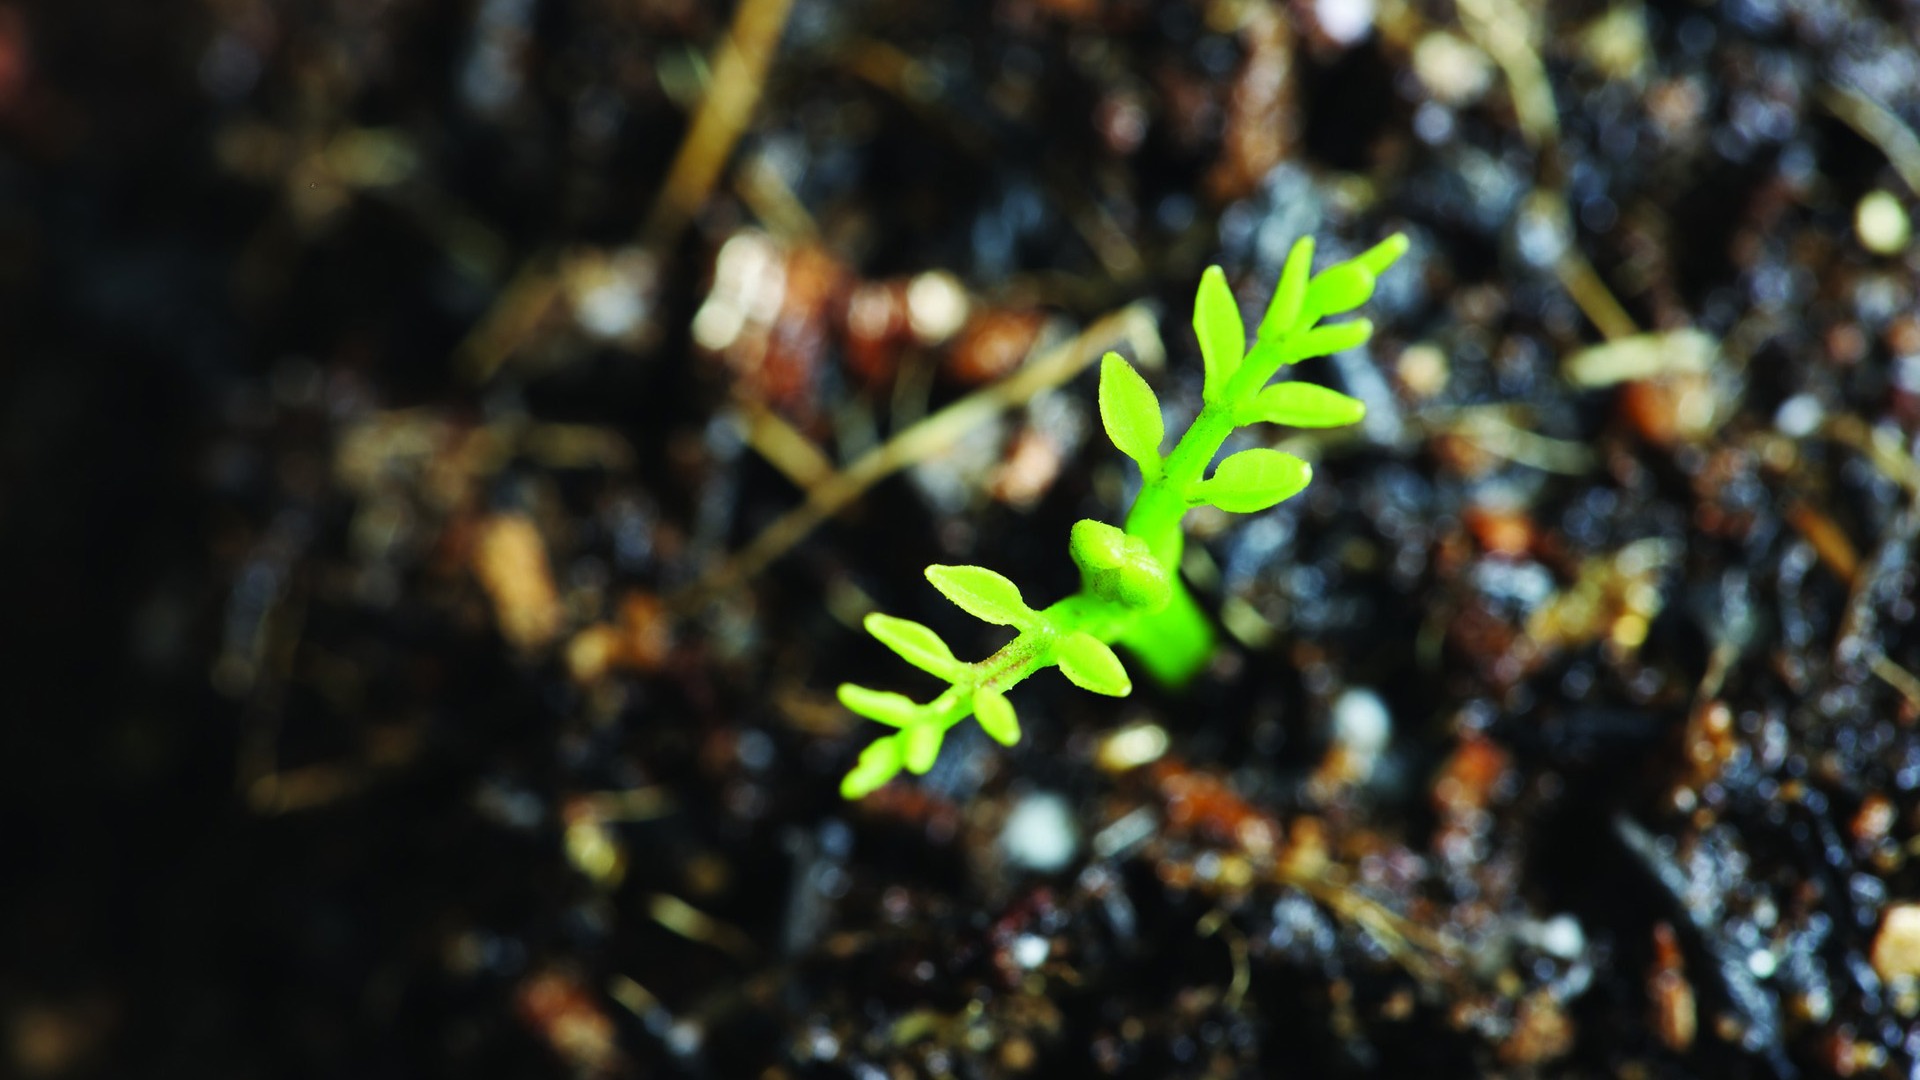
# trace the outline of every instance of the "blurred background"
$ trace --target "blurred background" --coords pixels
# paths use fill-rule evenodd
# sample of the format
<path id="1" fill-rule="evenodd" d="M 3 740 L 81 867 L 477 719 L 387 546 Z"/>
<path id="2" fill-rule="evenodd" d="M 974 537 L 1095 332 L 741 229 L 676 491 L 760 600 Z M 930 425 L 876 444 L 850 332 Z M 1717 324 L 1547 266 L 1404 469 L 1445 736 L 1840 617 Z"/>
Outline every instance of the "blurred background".
<path id="1" fill-rule="evenodd" d="M 1911 223 L 1920 181 L 1920 7 L 1909 0 L 994 0 L 946 5 L 879 0 L 0 0 L 0 836 L 0 1074 L 23 1077 L 1912 1076 L 1920 1043 L 1920 641 L 1914 629 L 1920 309 Z M 1323 266 L 1397 230 L 1413 242 L 1370 306 L 1374 342 L 1299 372 L 1368 403 L 1356 430 L 1243 434 L 1318 462 L 1306 495 L 1255 517 L 1195 514 L 1187 575 L 1222 627 L 1220 657 L 1193 687 L 1096 700 L 1047 675 L 1015 691 L 1027 738 L 1012 750 L 957 729 L 934 772 L 849 806 L 834 788 L 872 731 L 833 703 L 838 681 L 932 692 L 858 629 L 874 608 L 933 625 L 968 658 L 1001 642 L 939 601 L 919 573 L 928 562 L 981 562 L 1045 602 L 1074 588 L 1066 530 L 1080 516 L 1117 521 L 1137 479 L 1101 436 L 1089 364 L 1110 347 L 1139 362 L 1176 419 L 1198 409 L 1191 289 L 1217 262 L 1252 319 L 1296 237 L 1316 236 Z"/>

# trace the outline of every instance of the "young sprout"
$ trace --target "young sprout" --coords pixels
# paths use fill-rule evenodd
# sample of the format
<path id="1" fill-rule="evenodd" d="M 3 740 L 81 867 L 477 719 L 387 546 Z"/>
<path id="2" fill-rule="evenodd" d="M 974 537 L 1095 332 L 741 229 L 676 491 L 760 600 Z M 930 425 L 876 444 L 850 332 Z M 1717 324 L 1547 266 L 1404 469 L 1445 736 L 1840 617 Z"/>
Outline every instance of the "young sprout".
<path id="1" fill-rule="evenodd" d="M 1205 367 L 1201 412 L 1166 455 L 1163 411 L 1151 387 L 1125 359 L 1110 351 L 1102 359 L 1098 397 L 1102 422 L 1110 441 L 1141 470 L 1142 488 L 1120 527 L 1088 519 L 1072 526 L 1068 551 L 1081 572 L 1081 590 L 1042 609 L 1030 607 L 1013 581 L 978 566 L 929 566 L 926 578 L 947 598 L 977 619 L 1015 629 L 1014 639 L 981 661 L 961 662 L 931 628 L 875 612 L 864 620 L 869 633 L 908 662 L 950 685 L 925 704 L 900 694 L 843 683 L 837 697 L 849 710 L 897 730 L 870 743 L 840 786 L 844 798 L 860 799 L 904 771 L 923 775 L 934 765 L 946 732 L 971 714 L 994 740 L 1011 747 L 1020 739 L 1019 722 L 1005 692 L 1035 672 L 1055 666 L 1071 682 L 1094 693 L 1125 697 L 1133 683 L 1111 644 L 1120 643 L 1159 681 L 1180 686 L 1204 668 L 1214 649 L 1213 626 L 1178 577 L 1186 512 L 1203 505 L 1234 513 L 1261 513 L 1303 490 L 1313 475 L 1307 461 L 1264 447 L 1231 454 L 1207 472 L 1225 441 L 1236 429 L 1262 423 L 1317 429 L 1357 423 L 1365 414 L 1363 403 L 1326 387 L 1291 381 L 1271 384 L 1279 368 L 1359 346 L 1372 335 L 1369 321 L 1321 322 L 1359 308 L 1371 297 L 1378 276 L 1406 252 L 1408 240 L 1398 233 L 1358 256 L 1311 275 L 1313 241 L 1304 237 L 1293 246 L 1250 349 L 1238 306 L 1219 267 L 1210 267 L 1200 279 L 1193 322 Z"/>

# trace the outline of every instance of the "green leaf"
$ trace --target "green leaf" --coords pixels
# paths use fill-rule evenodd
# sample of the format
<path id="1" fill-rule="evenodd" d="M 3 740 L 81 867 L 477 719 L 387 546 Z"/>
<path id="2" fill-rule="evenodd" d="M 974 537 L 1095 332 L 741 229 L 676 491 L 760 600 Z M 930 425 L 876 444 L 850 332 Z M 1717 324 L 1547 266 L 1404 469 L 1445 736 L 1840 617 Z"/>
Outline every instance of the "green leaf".
<path id="1" fill-rule="evenodd" d="M 890 726 L 904 727 L 916 722 L 921 717 L 922 707 L 904 695 L 892 692 L 875 690 L 846 682 L 838 687 L 837 696 L 841 703 L 852 712 Z"/>
<path id="2" fill-rule="evenodd" d="M 1276 340 L 1294 329 L 1299 320 L 1309 282 L 1315 241 L 1310 237 L 1304 237 L 1296 241 L 1291 250 L 1266 313 L 1259 327 L 1258 337 L 1268 340 Z"/>
<path id="3" fill-rule="evenodd" d="M 1144 477 L 1150 480 L 1158 477 L 1161 466 L 1159 447 L 1164 437 L 1164 426 L 1160 404 L 1151 388 L 1130 364 L 1116 353 L 1108 351 L 1102 359 L 1098 397 L 1103 426 L 1116 447 L 1139 464 Z"/>
<path id="4" fill-rule="evenodd" d="M 1077 631 L 1066 636 L 1056 648 L 1056 660 L 1063 674 L 1075 684 L 1089 691 L 1116 697 L 1129 695 L 1131 682 L 1123 665 L 1111 648 L 1085 632 Z"/>
<path id="5" fill-rule="evenodd" d="M 1168 602 L 1171 589 L 1167 571 L 1154 557 L 1151 548 L 1143 539 L 1129 535 L 1112 526 L 1089 519 L 1083 519 L 1073 525 L 1070 542 L 1070 554 L 1083 573 L 1088 589 L 1096 596 L 1132 609 L 1156 612 Z"/>
<path id="6" fill-rule="evenodd" d="M 1117 601 L 1127 608 L 1146 613 L 1157 612 L 1166 606 L 1171 597 L 1172 585 L 1166 569 L 1150 557 L 1140 560 L 1131 560 L 1113 573 L 1112 583 L 1099 591 L 1107 598 Z"/>
<path id="7" fill-rule="evenodd" d="M 1157 560 L 1144 540 L 1130 536 L 1125 560 L 1116 568 L 1100 573 L 1090 582 L 1096 595 L 1130 609 L 1149 613 L 1160 610 L 1169 600 L 1172 588 L 1168 569 Z"/>
<path id="8" fill-rule="evenodd" d="M 1376 282 L 1375 274 L 1356 262 L 1351 261 L 1338 264 L 1315 276 L 1308 288 L 1304 307 L 1316 317 L 1343 314 L 1360 306 L 1372 297 Z"/>
<path id="9" fill-rule="evenodd" d="M 1023 601 L 1017 586 L 1000 574 L 978 566 L 931 565 L 924 571 L 929 581 L 952 602 L 977 618 L 995 625 L 1025 626 L 1033 622 L 1037 616 Z"/>
<path id="10" fill-rule="evenodd" d="M 1069 554 L 1077 565 L 1089 573 L 1118 567 L 1127 557 L 1127 534 L 1115 527 L 1092 519 L 1081 519 L 1074 524 L 1070 532 Z"/>
<path id="11" fill-rule="evenodd" d="M 1195 486 L 1194 494 L 1204 501 L 1228 512 L 1245 513 L 1264 510 L 1298 493 L 1311 479 L 1312 470 L 1306 462 L 1292 455 L 1269 449 L 1253 449 L 1234 454 L 1222 461 L 1211 477 Z"/>
<path id="12" fill-rule="evenodd" d="M 1242 359 L 1246 345 L 1244 325 L 1239 309 L 1220 267 L 1211 265 L 1203 274 L 1197 293 L 1194 311 L 1194 326 L 1201 350 L 1205 367 L 1203 398 L 1209 402 L 1218 401 Z"/>
<path id="13" fill-rule="evenodd" d="M 841 795 L 848 800 L 857 800 L 877 790 L 898 774 L 902 766 L 902 755 L 899 736 L 886 736 L 870 744 L 861 754 L 855 767 L 845 776 L 840 787 Z"/>
<path id="14" fill-rule="evenodd" d="M 940 678 L 953 681 L 964 667 L 934 631 L 922 624 L 876 612 L 866 616 L 863 624 L 870 634 L 911 664 Z"/>
<path id="15" fill-rule="evenodd" d="M 1318 326 L 1296 337 L 1288 346 L 1284 363 L 1295 363 L 1308 359 L 1332 355 L 1363 344 L 1370 338 L 1373 328 L 1370 320 L 1358 319 L 1350 322 Z"/>
<path id="16" fill-rule="evenodd" d="M 906 769 L 916 775 L 923 775 L 930 770 L 936 759 L 944 736 L 945 727 L 938 723 L 924 723 L 906 729 L 899 737 L 904 741 L 903 758 Z"/>
<path id="17" fill-rule="evenodd" d="M 1365 417 L 1365 405 L 1358 400 L 1325 387 L 1303 382 L 1285 382 L 1267 388 L 1240 410 L 1236 419 L 1242 424 L 1264 422 L 1304 428 L 1322 428 L 1355 424 Z"/>
<path id="18" fill-rule="evenodd" d="M 1405 233 L 1396 233 L 1377 244 L 1353 260 L 1353 262 L 1367 269 L 1377 278 L 1409 250 L 1410 244 Z"/>
<path id="19" fill-rule="evenodd" d="M 1021 733 L 1014 709 L 1002 693 L 983 687 L 974 693 L 972 703 L 977 722 L 988 735 L 1004 746 L 1013 746 L 1019 742 Z"/>

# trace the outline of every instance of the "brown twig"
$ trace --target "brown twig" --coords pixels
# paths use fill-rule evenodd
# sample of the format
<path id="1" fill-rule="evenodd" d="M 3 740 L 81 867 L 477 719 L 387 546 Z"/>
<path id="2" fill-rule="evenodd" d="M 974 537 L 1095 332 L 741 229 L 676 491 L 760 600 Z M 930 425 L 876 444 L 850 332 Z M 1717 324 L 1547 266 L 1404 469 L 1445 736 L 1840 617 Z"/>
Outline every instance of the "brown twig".
<path id="1" fill-rule="evenodd" d="M 825 477 L 809 488 L 806 501 L 763 529 L 746 547 L 669 600 L 669 609 L 680 615 L 690 614 L 711 599 L 733 589 L 785 553 L 824 521 L 849 505 L 879 481 L 911 465 L 930 458 L 957 442 L 965 433 L 991 417 L 1073 377 L 1110 346 L 1126 339 L 1158 350 L 1157 331 L 1145 308 L 1130 306 L 1098 319 L 1075 337 L 1025 365 L 1004 380 L 972 393 L 909 427 L 838 472 Z"/>
<path id="2" fill-rule="evenodd" d="M 1832 112 L 1856 132 L 1879 148 L 1911 190 L 1920 195 L 1920 136 L 1884 105 L 1858 90 L 1836 85 L 1828 85 L 1820 90 L 1819 99 Z"/>
<path id="3" fill-rule="evenodd" d="M 1498 65 L 1507 83 L 1522 137 L 1549 165 L 1549 176 L 1558 152 L 1560 132 L 1552 89 L 1543 61 L 1533 40 L 1540 14 L 1528 11 L 1518 0 L 1461 0 L 1455 5 L 1465 30 Z M 1571 241 L 1571 220 L 1560 179 L 1540 183 L 1548 205 L 1544 208 L 1569 235 L 1567 249 L 1554 264 L 1555 275 L 1583 312 L 1608 341 L 1636 335 L 1639 329 L 1587 258 Z"/>
<path id="4" fill-rule="evenodd" d="M 706 201 L 761 96 L 769 66 L 787 20 L 792 0 L 743 0 L 717 50 L 710 85 L 641 229 L 641 246 L 657 253 L 667 252 Z M 472 383 L 486 383 L 529 340 L 562 293 L 561 258 L 551 249 L 529 256 L 456 351 L 458 366 Z"/>
<path id="5" fill-rule="evenodd" d="M 761 97 L 768 69 L 787 20 L 792 0 L 742 0 L 729 30 L 718 49 L 709 88 L 652 207 L 642 231 L 642 244 L 656 251 L 666 251 L 705 202 Z"/>

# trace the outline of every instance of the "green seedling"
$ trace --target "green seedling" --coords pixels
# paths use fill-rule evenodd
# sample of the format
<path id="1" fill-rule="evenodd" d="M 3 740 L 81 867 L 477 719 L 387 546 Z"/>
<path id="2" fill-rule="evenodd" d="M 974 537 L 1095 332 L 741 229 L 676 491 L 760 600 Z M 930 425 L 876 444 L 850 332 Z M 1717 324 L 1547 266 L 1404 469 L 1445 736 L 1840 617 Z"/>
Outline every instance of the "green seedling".
<path id="1" fill-rule="evenodd" d="M 1081 590 L 1042 609 L 1030 607 L 1013 581 L 983 567 L 934 565 L 925 574 L 937 590 L 974 617 L 1015 630 L 1013 640 L 983 660 L 963 663 L 929 627 L 879 613 L 866 616 L 865 629 L 908 662 L 950 685 L 928 703 L 848 683 L 838 687 L 838 699 L 853 712 L 898 730 L 869 744 L 840 786 L 844 798 L 860 799 L 905 770 L 918 775 L 933 767 L 946 732 L 971 714 L 989 736 L 1008 747 L 1018 742 L 1021 728 L 1006 691 L 1037 671 L 1054 666 L 1072 683 L 1095 693 L 1125 697 L 1133 683 L 1111 645 L 1120 643 L 1156 680 L 1181 686 L 1204 668 L 1215 648 L 1214 627 L 1179 577 L 1185 514 L 1203 504 L 1234 513 L 1261 513 L 1300 492 L 1311 479 L 1312 468 L 1298 457 L 1271 449 L 1246 449 L 1212 465 L 1226 439 L 1237 429 L 1262 422 L 1311 429 L 1354 424 L 1364 416 L 1363 403 L 1325 387 L 1290 381 L 1269 385 L 1281 367 L 1359 346 L 1373 331 L 1367 319 L 1323 325 L 1322 319 L 1351 312 L 1371 298 L 1377 278 L 1408 249 L 1407 239 L 1398 233 L 1357 257 L 1311 275 L 1312 240 L 1294 244 L 1250 350 L 1241 315 L 1220 267 L 1208 268 L 1199 285 L 1193 320 L 1205 367 L 1202 410 L 1168 453 L 1161 454 L 1166 434 L 1160 403 L 1150 386 L 1125 359 L 1109 351 L 1102 360 L 1098 396 L 1102 423 L 1113 444 L 1140 467 L 1143 485 L 1121 528 L 1089 519 L 1072 526 L 1068 551 L 1083 576 Z"/>

